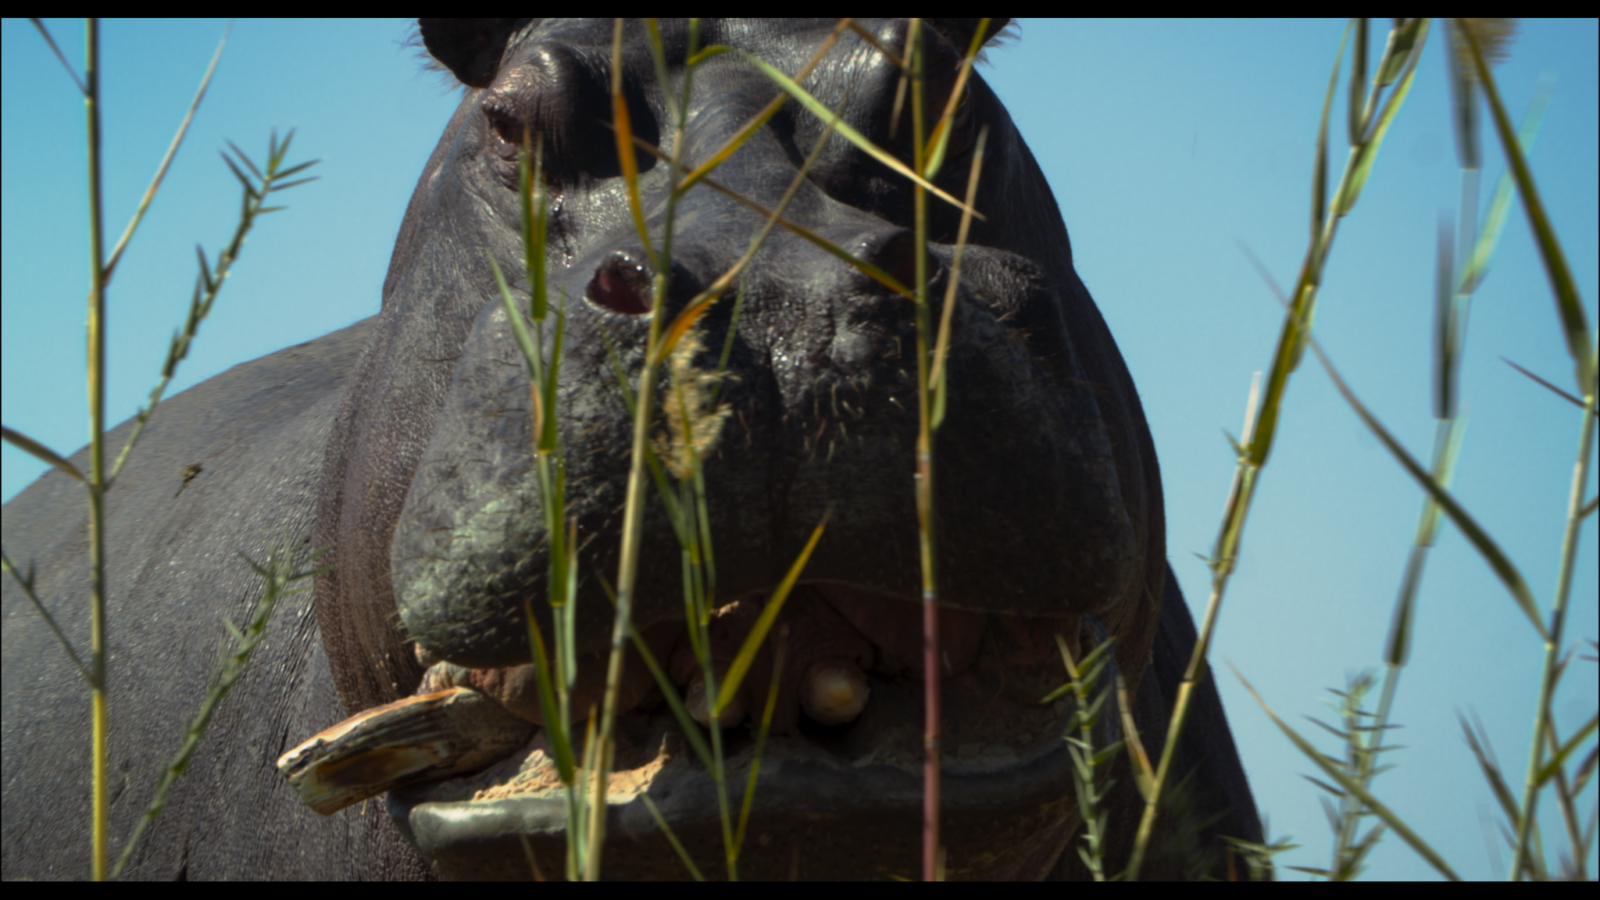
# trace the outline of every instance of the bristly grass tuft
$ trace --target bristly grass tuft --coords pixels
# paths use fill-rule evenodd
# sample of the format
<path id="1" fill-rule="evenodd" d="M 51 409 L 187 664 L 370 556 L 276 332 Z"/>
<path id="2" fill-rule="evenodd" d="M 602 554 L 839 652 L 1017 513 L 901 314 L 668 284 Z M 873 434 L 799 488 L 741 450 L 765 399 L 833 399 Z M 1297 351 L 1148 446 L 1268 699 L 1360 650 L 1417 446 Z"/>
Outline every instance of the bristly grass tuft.
<path id="1" fill-rule="evenodd" d="M 696 461 L 708 458 L 716 443 L 729 412 L 727 404 L 718 402 L 719 388 L 727 373 L 720 369 L 704 369 L 694 363 L 704 348 L 699 329 L 691 329 L 669 355 L 669 367 L 672 389 L 666 393 L 663 404 L 668 433 L 656 437 L 656 452 L 677 480 L 689 480 L 694 476 Z"/>
<path id="2" fill-rule="evenodd" d="M 1515 40 L 1519 25 L 1516 18 L 1455 18 L 1450 20 L 1452 26 L 1449 30 L 1452 51 L 1461 70 L 1468 73 L 1468 79 L 1476 79 L 1476 71 L 1472 61 L 1472 52 L 1460 30 L 1470 29 L 1486 62 L 1492 65 L 1500 63 L 1509 57 L 1511 45 Z"/>

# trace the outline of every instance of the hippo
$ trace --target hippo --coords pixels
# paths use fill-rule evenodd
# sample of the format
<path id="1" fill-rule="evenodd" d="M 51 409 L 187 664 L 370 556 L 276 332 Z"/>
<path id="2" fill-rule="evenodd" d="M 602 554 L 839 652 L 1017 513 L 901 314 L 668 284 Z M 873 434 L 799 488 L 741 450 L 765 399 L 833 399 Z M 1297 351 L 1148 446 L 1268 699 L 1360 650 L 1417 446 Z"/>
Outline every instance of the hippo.
<path id="1" fill-rule="evenodd" d="M 465 94 L 420 177 L 401 226 L 375 317 L 233 368 L 163 403 L 107 502 L 112 662 L 112 846 L 129 834 L 212 674 L 223 619 L 242 622 L 262 594 L 262 580 L 241 560 L 292 534 L 302 552 L 327 547 L 314 589 L 282 598 L 263 642 L 127 871 L 135 878 L 485 879 L 561 873 L 565 806 L 537 786 L 542 735 L 525 674 L 532 659 L 524 608 L 551 634 L 545 584 L 550 545 L 534 475 L 528 381 L 496 284 L 496 264 L 525 305 L 517 153 L 537 138 L 550 211 L 546 266 L 565 332 L 556 407 L 578 554 L 574 623 L 580 695 L 593 696 L 608 646 L 633 424 L 616 379 L 640 376 L 658 275 L 668 284 L 661 315 L 670 322 L 743 255 L 764 214 L 702 183 L 676 202 L 670 269 L 658 272 L 633 223 L 610 111 L 613 20 L 421 19 L 420 42 Z M 951 319 L 947 410 L 934 445 L 936 550 L 942 640 L 944 873 L 950 878 L 1083 879 L 1082 824 L 1064 732 L 1074 706 L 1042 699 L 1066 680 L 1057 640 L 1080 654 L 1106 639 L 1143 746 L 1155 755 L 1197 634 L 1166 557 L 1160 468 L 1138 397 L 1115 343 L 1077 272 L 1061 213 L 1027 145 L 982 77 L 958 78 L 969 45 L 994 41 L 1006 20 L 924 19 L 929 109 L 960 92 L 938 188 L 962 197 L 980 132 L 988 134 Z M 738 874 L 745 878 L 889 878 L 919 871 L 922 743 L 921 576 L 913 483 L 918 426 L 913 302 L 782 227 L 757 252 L 741 286 L 707 308 L 673 365 L 719 379 L 720 431 L 704 456 L 709 533 L 716 553 L 713 655 L 724 664 L 821 521 L 827 525 L 784 609 L 784 664 L 769 641 L 749 673 L 749 697 L 777 696 Z M 653 237 L 667 226 L 672 157 L 704 163 L 780 92 L 744 53 L 791 74 L 818 58 L 802 84 L 852 128 L 909 162 L 911 117 L 896 102 L 907 20 L 777 20 L 662 21 L 663 71 L 639 22 L 622 29 L 622 94 L 638 150 L 640 208 Z M 87 709 L 76 673 L 13 580 L 4 581 L 3 877 L 66 878 L 87 874 Z M 528 743 L 482 771 L 408 784 L 325 817 L 308 810 L 273 766 L 281 754 L 338 721 L 440 688 L 461 689 L 520 721 Z M 790 100 L 712 174 L 721 186 L 770 211 L 812 158 L 783 216 L 907 284 L 917 267 L 910 182 Z M 617 756 L 602 874 L 618 879 L 688 874 L 642 802 L 648 796 L 708 875 L 723 872 L 715 791 L 634 653 L 623 681 Z M 1244 877 L 1228 838 L 1260 842 L 1261 825 L 1210 674 L 1199 685 L 1143 878 Z M 52 472 L 5 505 L 4 545 L 55 608 L 83 609 L 88 579 L 80 486 Z M 686 690 L 682 552 L 658 497 L 645 508 L 632 622 Z M 1126 863 L 1143 806 L 1125 753 L 1110 764 L 1105 828 L 1108 871 Z M 930 198 L 928 264 L 933 314 L 943 314 L 962 210 Z M 821 709 L 801 680 L 823 662 L 840 667 L 859 702 L 838 716 Z M 736 799 L 750 762 L 754 716 L 723 721 Z M 734 48 L 699 64 L 681 136 L 666 94 L 681 92 L 692 42 Z M 87 621 L 61 616 L 69 640 L 87 645 Z"/>

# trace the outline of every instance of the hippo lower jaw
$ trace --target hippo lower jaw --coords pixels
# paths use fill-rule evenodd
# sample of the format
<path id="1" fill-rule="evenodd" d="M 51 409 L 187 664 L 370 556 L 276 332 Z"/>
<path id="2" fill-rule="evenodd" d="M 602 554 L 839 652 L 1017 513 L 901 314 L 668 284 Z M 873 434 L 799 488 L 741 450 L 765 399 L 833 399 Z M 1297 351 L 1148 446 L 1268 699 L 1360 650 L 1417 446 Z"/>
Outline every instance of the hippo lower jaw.
<path id="1" fill-rule="evenodd" d="M 1094 618 L 1047 620 L 990 615 L 977 617 L 982 640 L 950 635 L 974 648 L 961 672 L 944 677 L 943 687 L 942 842 L 948 849 L 947 872 L 951 877 L 1036 877 L 1049 867 L 1080 822 L 1073 786 L 1072 761 L 1061 738 L 1076 706 L 1070 696 L 1044 705 L 1037 700 L 1067 679 L 1053 635 L 1062 632 L 1077 655 L 1105 636 Z M 880 664 L 866 669 L 869 699 L 855 720 L 830 727 L 793 715 L 788 728 L 776 727 L 762 749 L 758 784 L 739 864 L 740 878 L 787 878 L 825 871 L 831 877 L 910 877 L 919 869 L 923 787 L 923 681 L 882 662 L 899 658 L 895 648 L 874 644 Z M 568 817 L 565 795 L 543 730 L 525 746 L 479 773 L 391 790 L 388 810 L 402 832 L 443 877 L 465 879 L 559 877 L 564 873 Z M 618 717 L 616 751 L 607 791 L 605 874 L 608 878 L 685 877 L 688 873 L 642 798 L 647 796 L 705 874 L 722 872 L 723 842 L 717 787 L 663 702 L 648 699 Z M 758 701 L 744 723 L 724 729 L 727 795 L 735 823 L 755 755 L 754 722 L 763 710 Z M 1099 717 L 1097 747 L 1116 741 L 1120 732 L 1113 704 Z M 914 605 L 886 600 L 910 614 L 921 615 Z M 780 698 L 795 688 L 780 683 Z"/>

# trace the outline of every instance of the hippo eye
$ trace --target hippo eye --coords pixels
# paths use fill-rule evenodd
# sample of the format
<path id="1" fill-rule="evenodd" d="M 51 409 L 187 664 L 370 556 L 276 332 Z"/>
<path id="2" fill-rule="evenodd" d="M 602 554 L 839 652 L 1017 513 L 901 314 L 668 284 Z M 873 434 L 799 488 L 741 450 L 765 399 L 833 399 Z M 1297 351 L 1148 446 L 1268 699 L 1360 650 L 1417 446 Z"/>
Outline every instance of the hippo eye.
<path id="1" fill-rule="evenodd" d="M 520 64 L 500 74 L 483 99 L 481 109 L 485 117 L 486 149 L 505 162 L 514 162 L 529 134 L 542 138 L 543 171 L 553 183 L 568 183 L 587 178 L 611 178 L 622 174 L 611 119 L 609 68 L 559 45 L 540 45 L 529 49 Z M 654 117 L 638 83 L 631 82 L 626 90 L 634 133 L 650 144 L 660 143 Z M 642 153 L 636 155 L 640 171 L 650 170 L 655 158 Z M 500 173 L 509 182 L 514 181 L 514 169 L 506 166 Z"/>
<path id="2" fill-rule="evenodd" d="M 510 114 L 504 110 L 492 107 L 486 107 L 484 112 L 488 122 L 488 126 L 495 138 L 494 144 L 497 154 L 506 159 L 515 159 L 518 148 L 523 144 L 526 128 L 519 118 Z"/>

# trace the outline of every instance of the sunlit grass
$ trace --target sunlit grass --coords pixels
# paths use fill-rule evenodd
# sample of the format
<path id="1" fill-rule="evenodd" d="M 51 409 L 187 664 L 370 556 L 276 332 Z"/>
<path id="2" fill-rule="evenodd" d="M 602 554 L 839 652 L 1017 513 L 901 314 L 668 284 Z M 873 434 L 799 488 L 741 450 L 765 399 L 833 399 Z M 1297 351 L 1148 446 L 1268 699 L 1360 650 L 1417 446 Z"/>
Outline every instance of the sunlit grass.
<path id="1" fill-rule="evenodd" d="M 1075 661 L 1063 644 L 1064 688 L 1078 703 L 1065 739 L 1073 759 L 1083 831 L 1072 848 L 1095 880 L 1137 879 L 1163 814 L 1177 746 L 1239 556 L 1251 504 L 1274 445 L 1293 376 L 1310 347 L 1355 412 L 1420 486 L 1424 498 L 1378 676 L 1361 675 L 1336 693 L 1338 755 L 1325 754 L 1268 709 L 1268 715 L 1321 771 L 1334 841 L 1329 865 L 1304 871 L 1337 880 L 1358 877 L 1373 847 L 1391 832 L 1447 878 L 1457 871 L 1376 794 L 1394 700 L 1414 636 L 1414 610 L 1429 550 L 1448 519 L 1490 566 L 1545 645 L 1528 758 L 1520 785 L 1497 764 L 1480 730 L 1462 727 L 1503 814 L 1512 849 L 1511 879 L 1586 878 L 1596 816 L 1582 817 L 1576 803 L 1595 775 L 1597 714 L 1569 734 L 1558 735 L 1550 704 L 1573 656 L 1564 631 L 1582 526 L 1596 513 L 1596 499 L 1586 497 L 1596 426 L 1597 344 L 1527 164 L 1547 95 L 1535 96 L 1519 136 L 1514 131 L 1485 59 L 1509 52 L 1509 31 L 1494 22 L 1397 20 L 1376 63 L 1368 66 L 1369 22 L 1353 20 L 1337 53 L 1323 106 L 1312 174 L 1311 234 L 1264 383 L 1250 394 L 1232 488 L 1212 556 L 1212 592 L 1162 747 L 1142 748 L 1126 696 L 1118 699 L 1104 676 L 1108 642 Z M 674 132 L 669 155 L 633 135 L 620 88 L 623 24 L 618 20 L 612 62 L 612 114 L 632 220 L 655 272 L 647 347 L 635 381 L 611 352 L 617 387 L 635 424 L 604 703 L 597 709 L 574 709 L 576 585 L 580 562 L 573 519 L 568 516 L 558 408 L 566 297 L 550 298 L 545 269 L 546 206 L 540 145 L 529 143 L 520 168 L 526 299 L 513 293 L 492 257 L 503 303 L 529 374 L 532 448 L 550 552 L 546 600 L 552 607 L 553 633 L 541 633 L 530 603 L 525 607 L 545 729 L 565 793 L 568 821 L 564 876 L 575 880 L 601 877 L 623 651 L 630 640 L 652 672 L 689 745 L 717 787 L 726 877 L 736 880 L 776 700 L 776 675 L 763 700 L 746 784 L 731 785 L 721 724 L 757 653 L 770 636 L 780 665 L 786 649 L 778 616 L 826 528 L 820 521 L 730 665 L 720 669 L 710 654 L 712 610 L 736 598 L 718 597 L 704 463 L 715 451 L 725 415 L 720 393 L 752 259 L 777 227 L 812 243 L 916 304 L 919 423 L 916 457 L 906 460 L 918 511 L 923 604 L 929 654 L 923 672 L 937 672 L 934 435 L 944 419 L 947 354 L 963 249 L 974 207 L 985 136 L 980 134 L 964 200 L 935 187 L 959 93 L 987 31 L 979 25 L 951 101 L 934 116 L 922 97 L 920 22 L 912 21 L 906 49 L 887 48 L 846 19 L 800 71 L 790 75 L 751 55 L 744 58 L 773 82 L 774 100 L 693 170 L 681 157 L 696 68 L 731 48 L 700 45 L 693 23 L 679 97 L 668 97 Z M 1412 456 L 1363 406 L 1311 338 L 1323 275 L 1340 222 L 1357 208 L 1391 121 L 1400 113 L 1427 38 L 1443 26 L 1452 42 L 1453 119 L 1463 172 L 1459 222 L 1442 226 L 1435 266 L 1435 440 L 1427 458 Z M 1554 592 L 1542 606 L 1516 565 L 1450 490 L 1464 435 L 1458 386 L 1469 300 L 1484 278 L 1515 193 L 1541 253 L 1574 375 L 1566 389 L 1540 381 L 1580 407 L 1580 430 Z M 233 166 L 246 191 L 240 226 L 213 268 L 204 258 L 190 313 L 128 443 L 106 470 L 103 444 L 105 286 L 184 132 L 182 127 L 126 234 L 109 256 L 103 252 L 97 176 L 90 185 L 95 274 L 90 300 L 91 471 L 87 472 L 9 427 L 4 439 L 87 485 L 95 591 L 93 644 L 87 659 L 61 642 L 91 689 L 94 716 L 93 875 L 105 876 L 106 826 L 103 496 L 111 487 L 211 306 L 268 194 L 301 183 L 284 181 L 307 165 L 282 167 L 289 140 L 271 143 L 264 173 L 242 156 Z M 909 286 L 782 216 L 830 139 L 848 140 L 915 184 L 916 278 Z M 870 41 L 904 70 L 913 132 L 910 164 L 867 141 L 800 85 L 848 29 Z M 666 509 L 684 559 L 684 605 L 688 636 L 706 688 L 699 706 L 682 696 L 631 622 L 644 507 L 653 497 Z M 676 203 L 696 188 L 721 191 L 766 219 L 738 261 L 670 320 L 667 315 Z M 715 170 L 791 99 L 829 127 L 781 200 L 770 211 L 716 181 Z M 284 555 L 256 571 L 267 577 L 266 595 L 203 708 L 148 814 L 123 849 L 125 863 L 215 708 L 238 677 L 276 598 L 305 574 Z M 1145 810 L 1126 869 L 1112 872 L 1107 857 L 1105 770 L 1116 753 L 1127 751 Z M 924 879 L 940 878 L 945 848 L 939 843 L 939 678 L 926 678 Z M 927 207 L 929 193 L 963 211 L 941 318 L 935 321 L 928 294 Z M 1482 223 L 1477 223 L 1478 103 L 1484 103 L 1509 167 Z M 651 232 L 642 207 L 637 152 L 665 161 L 670 187 L 661 231 Z M 1346 118 L 1346 158 L 1337 183 L 1328 188 L 1329 131 L 1346 48 L 1351 52 Z M 733 303 L 733 322 L 713 372 L 691 364 L 703 349 L 699 320 L 717 303 Z M 1535 817 L 1542 797 L 1558 804 L 1571 852 L 1563 869 L 1552 865 Z M 97 26 L 90 22 L 86 77 L 91 171 L 99 169 Z M 706 876 L 646 794 L 641 797 L 692 877 Z M 1241 849 L 1239 876 L 1271 874 L 1264 862 L 1281 844 Z M 646 24 L 660 84 L 672 85 L 655 21 Z M 58 637 L 62 634 L 32 591 L 33 575 L 4 561 Z M 1100 746 L 1094 728 L 1113 715 L 1122 721 L 1123 740 Z"/>

